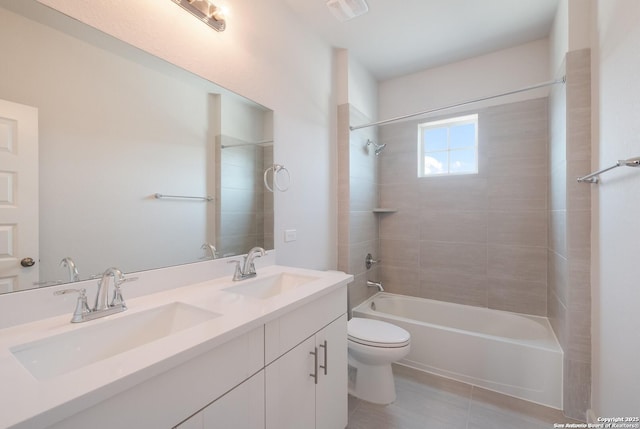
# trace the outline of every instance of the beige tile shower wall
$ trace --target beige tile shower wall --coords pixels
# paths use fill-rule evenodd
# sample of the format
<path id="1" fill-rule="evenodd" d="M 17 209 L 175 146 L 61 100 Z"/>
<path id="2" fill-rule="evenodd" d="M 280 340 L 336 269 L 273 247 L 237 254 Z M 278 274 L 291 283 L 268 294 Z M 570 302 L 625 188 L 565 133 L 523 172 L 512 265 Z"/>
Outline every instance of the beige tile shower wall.
<path id="1" fill-rule="evenodd" d="M 566 86 L 555 88 L 549 99 L 550 141 L 549 159 L 550 165 L 548 276 L 548 317 L 564 351 L 564 411 L 567 416 L 583 420 L 590 401 L 591 372 L 590 299 L 590 195 L 592 185 L 577 183 L 576 178 L 589 173 L 591 168 L 590 117 L 590 50 L 568 52 L 563 68 L 567 78 Z"/>
<path id="2" fill-rule="evenodd" d="M 339 131 L 338 142 L 338 185 L 339 189 L 338 204 L 338 269 L 354 275 L 354 281 L 349 286 L 350 305 L 354 307 L 376 291 L 365 284 L 367 280 L 378 280 L 378 267 L 367 270 L 365 266 L 366 253 L 371 253 L 374 259 L 378 259 L 378 218 L 372 211 L 378 204 L 377 176 L 378 178 L 378 161 L 371 148 L 366 148 L 367 138 L 377 142 L 376 128 L 370 128 L 349 133 L 349 123 L 370 123 L 370 119 L 348 104 L 338 106 L 338 127 Z"/>
<path id="3" fill-rule="evenodd" d="M 264 179 L 264 171 L 274 165 L 273 144 L 263 147 L 263 159 L 262 168 L 257 171 L 258 176 L 256 182 L 263 195 L 263 209 L 262 220 L 263 238 L 264 242 L 262 247 L 266 249 L 275 249 L 274 234 L 274 201 L 273 194 L 264 187 L 262 183 Z"/>
<path id="4" fill-rule="evenodd" d="M 338 132 L 337 140 L 338 146 L 337 152 L 338 172 L 338 235 L 337 239 L 338 251 L 338 256 L 337 269 L 347 273 L 349 260 L 348 254 L 349 254 L 349 197 L 350 193 L 349 184 L 349 104 L 343 104 L 338 106 L 337 112 L 338 118 L 337 128 Z"/>
<path id="5" fill-rule="evenodd" d="M 227 136 L 222 136 L 223 145 L 231 145 L 223 149 L 220 165 L 221 184 L 220 188 L 219 223 L 215 246 L 221 256 L 246 253 L 251 247 L 258 246 L 270 248 L 265 240 L 265 232 L 270 232 L 271 241 L 273 241 L 273 228 L 265 229 L 265 221 L 273 221 L 273 203 L 266 200 L 272 199 L 271 194 L 265 198 L 263 179 L 264 148 L 257 146 L 248 145 L 243 141 Z M 233 143 L 244 145 L 233 147 Z M 265 212 L 265 208 L 270 208 L 270 212 Z"/>
<path id="6" fill-rule="evenodd" d="M 549 153 L 549 220 L 548 243 L 548 288 L 547 292 L 548 310 L 548 318 L 563 348 L 566 340 L 566 325 L 568 286 L 567 282 L 568 274 L 567 245 L 567 161 L 566 152 L 567 148 L 566 137 L 567 127 L 566 120 L 567 110 L 566 95 L 566 85 L 553 87 L 549 100 L 549 128 L 550 132 Z M 564 74 L 565 64 L 560 71 Z"/>
<path id="7" fill-rule="evenodd" d="M 590 242 L 591 218 L 590 205 L 591 185 L 577 182 L 575 178 L 591 172 L 590 75 L 590 49 L 568 52 L 566 59 L 566 113 L 567 203 L 566 235 L 567 269 L 566 312 L 563 329 L 565 334 L 563 349 L 565 353 L 564 395 L 565 415 L 575 418 L 584 418 L 590 403 L 591 369 L 591 309 L 590 260 L 591 246 Z"/>
<path id="8" fill-rule="evenodd" d="M 380 274 L 387 290 L 403 294 L 524 313 L 547 315 L 547 235 L 548 129 L 547 98 L 487 108 L 479 110 L 479 173 L 475 175 L 425 178 L 417 178 L 417 126 L 425 120 L 390 124 L 379 128 L 380 140 L 388 146 L 380 158 L 379 189 L 381 206 L 397 209 L 397 213 L 380 215 Z"/>

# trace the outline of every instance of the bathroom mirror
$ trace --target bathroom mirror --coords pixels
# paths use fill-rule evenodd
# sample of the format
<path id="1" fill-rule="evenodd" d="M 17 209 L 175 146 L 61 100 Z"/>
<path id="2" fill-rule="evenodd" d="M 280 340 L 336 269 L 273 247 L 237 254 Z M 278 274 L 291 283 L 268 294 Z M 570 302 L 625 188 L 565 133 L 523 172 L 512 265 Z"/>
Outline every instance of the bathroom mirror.
<path id="1" fill-rule="evenodd" d="M 37 108 L 38 157 L 27 162 L 37 164 L 38 192 L 25 193 L 17 186 L 27 180 L 15 174 L 10 166 L 0 164 L 0 217 L 4 213 L 2 206 L 19 206 L 26 201 L 38 201 L 38 209 L 16 219 L 0 218 L 0 293 L 74 281 L 72 265 L 61 260 L 71 258 L 82 280 L 98 275 L 111 265 L 128 273 L 195 262 L 214 257 L 220 257 L 243 253 L 255 245 L 273 249 L 273 198 L 263 185 L 263 170 L 273 163 L 272 111 L 238 95 L 31 0 L 0 0 L 0 99 Z M 24 134 L 22 122 L 15 128 L 6 112 L 0 112 L 0 145 L 7 142 L 20 152 L 22 141 L 10 142 Z M 36 235 L 34 252 L 22 253 L 30 247 L 19 242 L 27 235 Z M 38 234 L 24 234 L 32 229 L 25 223 L 37 219 Z M 24 258 L 33 258 L 35 265 L 15 268 Z"/>

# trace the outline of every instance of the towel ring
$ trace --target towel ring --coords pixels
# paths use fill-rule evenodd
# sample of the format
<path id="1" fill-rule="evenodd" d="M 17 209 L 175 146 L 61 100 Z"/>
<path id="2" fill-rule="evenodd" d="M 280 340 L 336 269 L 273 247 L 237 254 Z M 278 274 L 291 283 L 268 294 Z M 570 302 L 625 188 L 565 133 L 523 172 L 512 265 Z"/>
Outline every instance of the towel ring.
<path id="1" fill-rule="evenodd" d="M 274 188 L 282 192 L 286 192 L 289 188 L 289 186 L 291 179 L 290 173 L 286 167 L 282 165 L 278 164 L 274 164 L 265 170 L 263 178 L 265 186 L 270 192 L 274 192 L 273 188 L 269 186 L 267 177 L 269 172 L 272 171 L 273 173 L 273 178 L 272 180 Z M 283 171 L 287 173 L 287 186 L 281 186 L 278 181 L 278 173 Z"/>

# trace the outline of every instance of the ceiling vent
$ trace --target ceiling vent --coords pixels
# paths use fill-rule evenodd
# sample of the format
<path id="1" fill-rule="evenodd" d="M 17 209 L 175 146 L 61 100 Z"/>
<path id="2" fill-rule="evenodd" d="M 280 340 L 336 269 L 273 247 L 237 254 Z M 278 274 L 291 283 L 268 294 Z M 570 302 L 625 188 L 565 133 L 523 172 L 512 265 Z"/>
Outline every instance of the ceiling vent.
<path id="1" fill-rule="evenodd" d="M 341 22 L 345 22 L 364 14 L 368 11 L 368 6 L 364 0 L 327 0 L 326 5 L 334 16 Z"/>

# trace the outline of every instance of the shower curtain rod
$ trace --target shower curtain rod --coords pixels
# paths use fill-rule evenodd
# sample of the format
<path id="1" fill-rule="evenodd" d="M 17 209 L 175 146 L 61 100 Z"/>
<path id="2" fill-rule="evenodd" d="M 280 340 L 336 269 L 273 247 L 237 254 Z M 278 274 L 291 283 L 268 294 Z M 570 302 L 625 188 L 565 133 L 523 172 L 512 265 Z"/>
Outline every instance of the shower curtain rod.
<path id="1" fill-rule="evenodd" d="M 553 80 L 522 88 L 486 97 L 470 100 L 463 102 L 439 108 L 432 109 L 410 114 L 379 121 L 356 126 L 351 126 L 349 127 L 351 131 L 389 123 L 405 119 L 459 107 L 474 103 L 493 99 L 514 94 L 557 84 L 564 84 L 566 81 L 566 76 L 563 76 L 561 79 Z"/>

